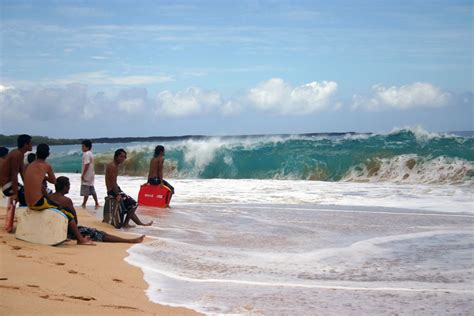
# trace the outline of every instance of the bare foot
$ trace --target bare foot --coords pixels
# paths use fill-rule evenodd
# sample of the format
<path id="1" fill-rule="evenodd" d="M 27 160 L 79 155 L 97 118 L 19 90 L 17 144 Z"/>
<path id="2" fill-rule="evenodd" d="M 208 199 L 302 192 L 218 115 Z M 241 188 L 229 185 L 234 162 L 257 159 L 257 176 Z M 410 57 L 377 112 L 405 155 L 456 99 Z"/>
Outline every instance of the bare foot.
<path id="1" fill-rule="evenodd" d="M 96 203 L 95 208 L 96 210 L 102 206 L 98 204 L 97 205 Z"/>
<path id="2" fill-rule="evenodd" d="M 96 246 L 96 244 L 91 240 L 85 240 L 79 241 L 78 239 L 77 244 L 80 245 L 85 245 L 92 246 Z"/>
<path id="3" fill-rule="evenodd" d="M 135 225 L 125 224 L 121 227 L 126 228 L 131 228 L 135 227 Z"/>
<path id="4" fill-rule="evenodd" d="M 87 205 L 83 204 L 80 206 L 85 209 L 87 207 L 85 206 Z"/>
<path id="5" fill-rule="evenodd" d="M 142 223 L 139 225 L 146 226 L 151 226 L 153 223 L 153 221 L 148 222 L 150 223 Z"/>
<path id="6" fill-rule="evenodd" d="M 137 238 L 131 239 L 128 241 L 131 243 L 139 243 L 143 242 L 143 241 L 146 236 L 147 235 L 143 235 Z"/>
<path id="7" fill-rule="evenodd" d="M 95 246 L 95 242 L 94 244 L 92 240 L 91 240 L 89 236 L 86 236 L 81 239 L 82 240 L 77 240 L 77 244 L 80 245 L 88 245 Z"/>

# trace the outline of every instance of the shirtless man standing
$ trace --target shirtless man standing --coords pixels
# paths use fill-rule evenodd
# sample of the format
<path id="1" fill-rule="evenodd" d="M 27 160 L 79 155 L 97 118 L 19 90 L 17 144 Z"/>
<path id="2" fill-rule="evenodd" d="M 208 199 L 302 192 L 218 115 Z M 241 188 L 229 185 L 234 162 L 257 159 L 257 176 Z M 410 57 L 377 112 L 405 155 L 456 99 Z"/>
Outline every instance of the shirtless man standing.
<path id="1" fill-rule="evenodd" d="M 128 228 L 133 226 L 129 224 L 130 219 L 138 225 L 147 226 L 152 225 L 152 221 L 146 224 L 142 222 L 135 213 L 138 206 L 137 202 L 131 197 L 124 193 L 120 188 L 117 183 L 118 171 L 120 165 L 126 160 L 127 156 L 125 149 L 117 149 L 114 154 L 114 160 L 106 165 L 105 178 L 106 186 L 108 195 L 116 198 L 117 202 L 118 201 L 122 200 L 124 204 L 127 211 L 127 215 L 124 221 L 123 227 Z"/>
<path id="2" fill-rule="evenodd" d="M 150 161 L 150 165 L 148 177 L 148 183 L 152 185 L 156 185 L 165 186 L 170 189 L 172 195 L 174 192 L 174 188 L 167 181 L 163 179 L 163 168 L 165 152 L 164 146 L 159 145 L 155 147 L 154 156 Z"/>
<path id="3" fill-rule="evenodd" d="M 30 135 L 23 134 L 18 137 L 17 142 L 18 148 L 9 152 L 4 163 L 2 163 L 0 170 L 0 186 L 5 196 L 9 196 L 14 203 L 19 202 L 21 207 L 26 205 L 23 186 L 18 183 L 18 174 L 20 174 L 23 180 L 24 176 L 24 167 L 23 162 L 25 153 L 32 150 L 32 139 Z"/>
<path id="4" fill-rule="evenodd" d="M 82 226 L 78 226 L 81 235 L 85 236 L 89 236 L 93 241 L 110 242 L 133 243 L 140 243 L 144 241 L 145 235 L 135 238 L 128 239 L 119 237 L 93 228 Z M 63 176 L 59 176 L 56 180 L 55 188 L 56 192 L 49 196 L 50 199 L 71 210 L 75 211 L 75 209 L 72 200 L 66 196 L 70 189 L 70 183 L 69 178 Z M 75 220 L 78 225 L 77 214 L 74 212 L 76 215 Z"/>
<path id="5" fill-rule="evenodd" d="M 25 197 L 28 207 L 33 210 L 41 210 L 49 208 L 54 208 L 59 210 L 66 215 L 68 222 L 68 227 L 77 240 L 77 245 L 92 245 L 94 244 L 89 237 L 83 237 L 79 232 L 77 224 L 75 220 L 76 216 L 74 211 L 65 208 L 50 199 L 46 196 L 46 190 L 43 184 L 44 180 L 54 184 L 56 183 L 56 178 L 54 173 L 50 164 L 45 161 L 49 154 L 49 146 L 45 144 L 39 144 L 37 147 L 37 159 L 30 164 L 27 169 L 24 176 L 25 188 Z"/>

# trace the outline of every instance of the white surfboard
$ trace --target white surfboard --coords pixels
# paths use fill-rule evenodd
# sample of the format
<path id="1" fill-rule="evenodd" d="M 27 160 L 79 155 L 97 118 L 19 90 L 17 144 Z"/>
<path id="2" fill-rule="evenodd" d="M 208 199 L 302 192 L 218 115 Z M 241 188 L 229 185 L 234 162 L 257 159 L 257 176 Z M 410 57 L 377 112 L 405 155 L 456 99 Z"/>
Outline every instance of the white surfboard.
<path id="1" fill-rule="evenodd" d="M 47 245 L 56 245 L 64 242 L 67 238 L 68 219 L 61 211 L 51 208 L 38 211 L 30 209 L 26 207 L 18 207 L 16 211 L 17 225 L 15 236 L 18 239 L 24 240 L 29 242 Z"/>

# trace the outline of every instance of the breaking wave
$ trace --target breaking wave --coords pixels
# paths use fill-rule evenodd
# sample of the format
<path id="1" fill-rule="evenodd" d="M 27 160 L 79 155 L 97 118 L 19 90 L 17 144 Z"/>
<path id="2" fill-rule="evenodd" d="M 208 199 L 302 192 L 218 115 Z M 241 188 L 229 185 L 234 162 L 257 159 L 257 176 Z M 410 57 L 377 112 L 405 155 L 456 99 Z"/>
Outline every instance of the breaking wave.
<path id="1" fill-rule="evenodd" d="M 166 147 L 165 173 L 168 178 L 198 178 L 209 179 L 213 178 L 236 179 L 290 179 L 330 181 L 355 181 L 372 182 L 385 181 L 401 183 L 439 183 L 460 184 L 471 183 L 474 178 L 474 137 L 470 135 L 435 134 L 417 128 L 395 130 L 388 134 L 352 134 L 332 136 L 328 135 L 258 136 L 192 138 L 161 143 Z M 111 160 L 115 149 L 122 147 L 128 151 L 128 157 L 121 170 L 122 174 L 126 175 L 147 177 L 149 162 L 156 144 L 152 143 L 126 143 L 124 144 L 94 144 L 96 173 L 103 173 L 105 164 Z M 57 172 L 75 172 L 80 170 L 81 154 L 79 149 L 64 148 L 53 153 L 50 160 Z"/>

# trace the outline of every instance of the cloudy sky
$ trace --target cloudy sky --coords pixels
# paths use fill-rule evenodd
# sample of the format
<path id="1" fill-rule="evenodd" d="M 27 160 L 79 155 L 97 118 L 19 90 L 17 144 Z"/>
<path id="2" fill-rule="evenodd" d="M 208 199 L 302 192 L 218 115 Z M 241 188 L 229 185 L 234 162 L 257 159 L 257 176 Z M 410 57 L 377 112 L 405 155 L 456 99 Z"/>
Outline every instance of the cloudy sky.
<path id="1" fill-rule="evenodd" d="M 452 0 L 424 1 L 282 1 L 225 1 L 143 1 L 113 0 L 99 1 L 40 1 L 0 0 L 0 134 L 25 133 L 55 137 L 86 137 L 257 134 L 327 132 L 385 132 L 404 127 L 421 127 L 429 131 L 473 130 L 473 2 Z"/>

